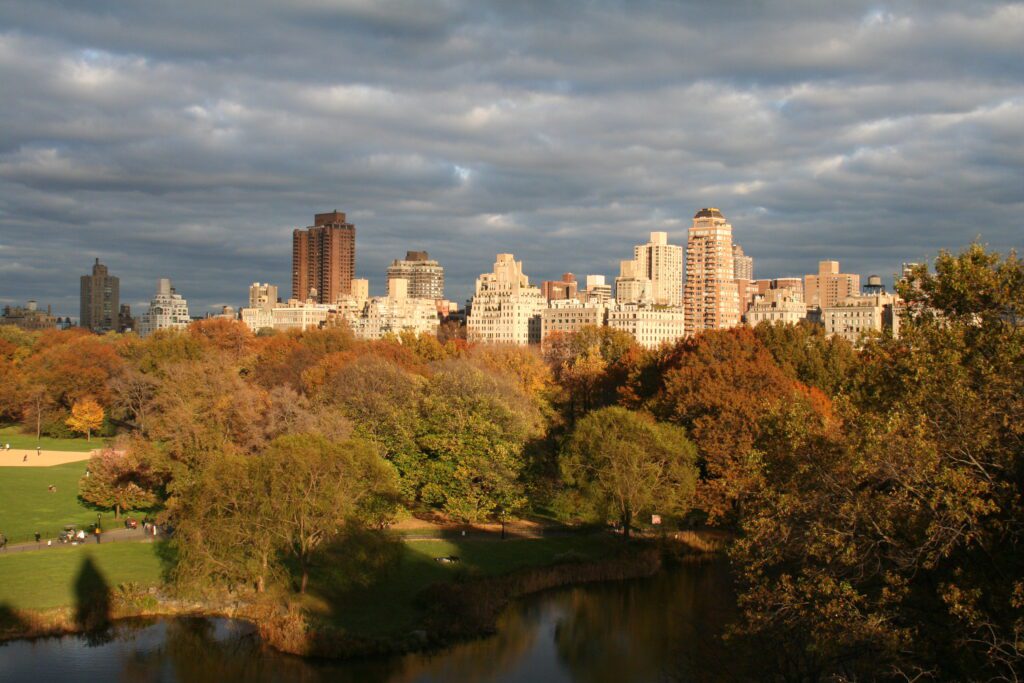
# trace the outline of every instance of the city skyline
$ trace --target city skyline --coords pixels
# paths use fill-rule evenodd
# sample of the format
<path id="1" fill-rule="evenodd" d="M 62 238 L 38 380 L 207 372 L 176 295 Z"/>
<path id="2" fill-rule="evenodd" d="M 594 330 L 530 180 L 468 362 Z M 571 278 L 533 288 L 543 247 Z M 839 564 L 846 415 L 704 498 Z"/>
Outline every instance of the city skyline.
<path id="1" fill-rule="evenodd" d="M 148 301 L 154 275 L 173 278 L 198 313 L 243 302 L 247 284 L 261 278 L 288 289 L 290 231 L 308 224 L 308 212 L 344 208 L 360 232 L 358 275 L 383 293 L 385 267 L 408 250 L 425 250 L 445 266 L 449 298 L 463 300 L 497 251 L 515 252 L 539 281 L 595 271 L 613 278 L 637 238 L 659 230 L 681 245 L 695 208 L 716 205 L 726 214 L 762 278 L 813 273 L 819 260 L 840 260 L 850 272 L 888 276 L 904 261 L 931 259 L 940 248 L 958 249 L 976 237 L 1000 252 L 1021 244 L 1020 153 L 1024 130 L 1024 71 L 1019 45 L 1024 35 L 1024 9 L 1014 3 L 792 3 L 736 7 L 679 3 L 586 4 L 568 8 L 446 2 L 412 14 L 378 3 L 301 4 L 283 8 L 252 2 L 244 17 L 211 3 L 147 3 L 128 12 L 111 12 L 101 3 L 64 6 L 15 1 L 0 7 L 0 79 L 14 96 L 0 113 L 0 304 L 51 303 L 61 315 L 77 316 L 77 279 L 97 256 L 122 278 L 121 299 L 134 309 Z M 333 59 L 323 60 L 323 44 L 333 45 Z"/>

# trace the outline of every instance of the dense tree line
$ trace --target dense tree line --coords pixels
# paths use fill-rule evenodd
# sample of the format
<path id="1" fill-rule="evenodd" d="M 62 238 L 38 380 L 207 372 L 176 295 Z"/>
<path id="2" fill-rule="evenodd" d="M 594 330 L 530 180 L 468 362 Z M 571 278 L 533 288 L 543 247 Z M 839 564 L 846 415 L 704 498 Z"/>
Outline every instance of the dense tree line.
<path id="1" fill-rule="evenodd" d="M 213 319 L 147 338 L 68 331 L 33 333 L 0 327 L 0 371 L 7 389 L 0 399 L 0 418 L 49 434 L 119 434 L 112 446 L 95 458 L 81 494 L 94 504 L 113 509 L 153 504 L 175 528 L 181 586 L 258 592 L 277 585 L 301 591 L 320 550 L 345 534 L 386 526 L 409 509 L 476 523 L 544 509 L 570 521 L 610 523 L 628 529 L 655 513 L 676 524 L 713 524 L 735 531 L 732 558 L 742 614 L 730 637 L 773 659 L 767 668 L 785 678 L 1015 679 L 1023 674 L 1024 600 L 1022 416 L 1024 412 L 1024 268 L 1015 255 L 1000 257 L 974 245 L 959 255 L 941 254 L 933 274 L 921 267 L 901 291 L 908 304 L 898 337 L 867 338 L 859 351 L 810 324 L 715 331 L 648 351 L 617 331 L 597 327 L 550 340 L 543 349 L 472 346 L 461 340 L 410 336 L 373 342 L 356 341 L 344 328 L 254 336 L 238 323 Z"/>

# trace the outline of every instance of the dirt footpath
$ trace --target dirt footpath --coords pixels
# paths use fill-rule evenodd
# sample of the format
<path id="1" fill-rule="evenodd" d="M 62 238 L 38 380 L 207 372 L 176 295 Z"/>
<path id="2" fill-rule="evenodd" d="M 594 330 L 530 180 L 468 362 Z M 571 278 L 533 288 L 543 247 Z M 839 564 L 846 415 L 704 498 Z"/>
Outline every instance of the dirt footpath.
<path id="1" fill-rule="evenodd" d="M 30 450 L 12 448 L 8 451 L 0 448 L 0 467 L 6 466 L 15 467 L 45 467 L 88 460 L 93 452 L 58 451 L 42 450 L 38 455 L 34 449 Z"/>

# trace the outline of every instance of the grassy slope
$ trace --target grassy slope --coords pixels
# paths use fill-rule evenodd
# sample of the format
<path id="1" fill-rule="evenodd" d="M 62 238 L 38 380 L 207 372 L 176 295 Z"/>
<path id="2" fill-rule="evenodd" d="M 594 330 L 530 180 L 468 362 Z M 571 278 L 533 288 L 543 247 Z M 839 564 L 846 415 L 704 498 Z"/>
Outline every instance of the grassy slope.
<path id="1" fill-rule="evenodd" d="M 105 440 L 98 438 L 93 438 L 91 442 L 83 438 L 65 439 L 42 436 L 38 441 L 33 434 L 23 434 L 20 427 L 11 426 L 0 428 L 0 446 L 9 442 L 13 451 L 23 449 L 34 450 L 38 444 L 43 450 L 64 451 L 87 452 L 97 448 L 102 448 L 105 444 Z"/>
<path id="2" fill-rule="evenodd" d="M 121 583 L 134 582 L 144 585 L 156 585 L 160 583 L 162 566 L 153 543 L 117 543 L 60 548 L 37 552 L 0 554 L 0 607 L 7 606 L 19 609 L 47 609 L 75 604 L 74 582 L 86 558 L 91 558 L 111 588 Z"/>
<path id="3" fill-rule="evenodd" d="M 0 532 L 4 533 L 12 543 L 32 540 L 34 532 L 38 531 L 46 538 L 55 538 L 64 525 L 74 523 L 84 525 L 95 522 L 97 510 L 86 506 L 78 498 L 78 482 L 87 466 L 86 461 L 50 467 L 0 467 Z M 105 526 L 114 525 L 112 512 L 102 512 Z M 57 487 L 56 493 L 50 493 L 46 488 L 51 484 Z"/>
<path id="4" fill-rule="evenodd" d="M 403 631 L 413 628 L 417 615 L 414 599 L 416 594 L 431 584 L 469 573 L 473 575 L 499 575 L 522 568 L 546 565 L 568 552 L 594 559 L 607 555 L 621 545 L 621 540 L 600 535 L 498 541 L 492 540 L 446 540 L 406 542 L 398 565 L 385 572 L 369 587 L 355 590 L 341 596 L 330 596 L 317 585 L 317 576 L 312 577 L 310 607 L 337 625 L 357 634 L 380 635 Z M 462 560 L 457 564 L 441 564 L 433 558 L 457 554 Z"/>

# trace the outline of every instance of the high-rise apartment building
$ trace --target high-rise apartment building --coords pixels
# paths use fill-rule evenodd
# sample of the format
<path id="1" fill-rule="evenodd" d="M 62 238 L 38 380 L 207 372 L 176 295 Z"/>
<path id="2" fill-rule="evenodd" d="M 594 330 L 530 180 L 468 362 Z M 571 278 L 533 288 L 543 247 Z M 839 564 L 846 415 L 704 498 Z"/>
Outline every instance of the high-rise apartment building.
<path id="1" fill-rule="evenodd" d="M 804 292 L 805 302 L 808 307 L 816 307 L 823 310 L 837 305 L 849 297 L 858 295 L 860 291 L 860 274 L 841 274 L 839 261 L 820 261 L 817 275 L 807 274 L 804 279 Z"/>
<path id="2" fill-rule="evenodd" d="M 185 328 L 191 321 L 186 300 L 181 297 L 171 285 L 171 279 L 161 278 L 158 282 L 157 292 L 151 300 L 148 311 L 140 317 L 138 325 L 138 334 L 144 337 L 160 329 Z"/>
<path id="3" fill-rule="evenodd" d="M 352 280 L 355 274 L 355 226 L 346 221 L 346 214 L 336 211 L 314 215 L 314 226 L 293 230 L 292 298 L 301 301 L 312 300 L 319 303 L 334 303 L 339 297 L 350 294 Z"/>
<path id="4" fill-rule="evenodd" d="M 90 275 L 83 275 L 80 279 L 80 326 L 98 333 L 102 333 L 119 330 L 119 278 L 109 274 L 107 266 L 100 263 L 98 258 L 96 258 Z"/>
<path id="5" fill-rule="evenodd" d="M 387 280 L 402 279 L 408 281 L 408 294 L 409 298 L 438 300 L 444 298 L 444 268 L 435 260 L 430 260 L 427 251 L 408 251 L 404 260 L 395 259 L 387 269 Z"/>
<path id="6" fill-rule="evenodd" d="M 578 297 L 583 301 L 589 304 L 598 305 L 606 305 L 612 298 L 612 286 L 606 283 L 606 279 L 604 275 L 591 274 L 586 276 L 586 289 L 584 294 Z"/>
<path id="7" fill-rule="evenodd" d="M 753 258 L 744 254 L 742 247 L 738 244 L 733 243 L 733 250 L 734 274 L 734 279 L 738 280 L 751 281 L 754 279 L 753 274 Z"/>
<path id="8" fill-rule="evenodd" d="M 60 318 L 53 316 L 51 306 L 47 306 L 45 311 L 39 309 L 36 300 L 29 300 L 25 307 L 11 306 L 4 306 L 3 314 L 0 318 L 0 325 L 12 325 L 28 331 L 35 331 L 60 327 L 61 323 Z"/>
<path id="9" fill-rule="evenodd" d="M 686 335 L 693 335 L 703 330 L 733 327 L 740 323 L 739 295 L 736 282 L 733 255 L 732 227 L 717 208 L 701 208 L 695 215 L 689 231 L 687 247 L 685 301 Z"/>
<path id="10" fill-rule="evenodd" d="M 641 273 L 639 265 L 636 260 L 622 260 L 620 264 L 620 274 L 615 280 L 615 303 L 620 304 L 630 304 L 649 303 L 652 298 L 652 288 L 651 281 Z"/>
<path id="11" fill-rule="evenodd" d="M 796 291 L 789 288 L 769 289 L 763 293 L 754 295 L 753 300 L 744 317 L 748 325 L 755 327 L 762 322 L 768 322 L 772 324 L 795 324 L 806 317 L 807 313 L 806 307 Z"/>
<path id="12" fill-rule="evenodd" d="M 530 343 L 539 343 L 541 339 L 541 314 L 546 304 L 544 296 L 540 289 L 529 285 L 528 277 L 523 273 L 522 263 L 515 260 L 513 254 L 498 254 L 492 273 L 483 273 L 477 280 L 475 292 L 467 320 L 467 338 L 469 342 L 488 343 L 507 343 L 524 345 Z"/>
<path id="13" fill-rule="evenodd" d="M 648 244 L 634 246 L 634 260 L 637 264 L 637 276 L 650 280 L 651 284 L 650 296 L 653 303 L 662 305 L 677 306 L 683 302 L 683 281 L 684 273 L 682 246 L 668 244 L 666 232 L 652 232 Z"/>

